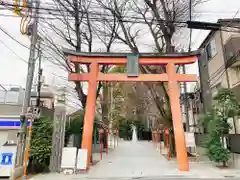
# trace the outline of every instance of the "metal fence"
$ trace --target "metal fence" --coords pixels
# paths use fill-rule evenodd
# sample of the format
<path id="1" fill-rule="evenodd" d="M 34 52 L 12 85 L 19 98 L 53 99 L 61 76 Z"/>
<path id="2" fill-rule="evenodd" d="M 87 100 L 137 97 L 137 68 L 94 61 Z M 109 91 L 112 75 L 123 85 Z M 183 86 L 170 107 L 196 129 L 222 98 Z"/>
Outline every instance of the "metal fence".
<path id="1" fill-rule="evenodd" d="M 203 147 L 204 147 L 204 144 L 206 140 L 207 136 L 207 134 L 194 133 L 196 134 L 194 134 L 195 138 L 196 146 Z"/>
<path id="2" fill-rule="evenodd" d="M 240 138 L 240 134 L 228 134 L 224 137 L 226 137 L 226 141 L 227 147 L 232 153 L 235 153 L 240 154 L 240 142 L 239 144 Z M 200 147 L 204 147 L 204 143 L 206 142 L 207 134 L 201 134 L 195 133 L 195 139 L 196 145 Z"/>
<path id="3" fill-rule="evenodd" d="M 229 150 L 233 153 L 235 153 L 240 154 L 240 144 L 239 142 L 240 138 L 240 134 L 228 134 L 226 137 L 227 142 L 227 146 Z"/>

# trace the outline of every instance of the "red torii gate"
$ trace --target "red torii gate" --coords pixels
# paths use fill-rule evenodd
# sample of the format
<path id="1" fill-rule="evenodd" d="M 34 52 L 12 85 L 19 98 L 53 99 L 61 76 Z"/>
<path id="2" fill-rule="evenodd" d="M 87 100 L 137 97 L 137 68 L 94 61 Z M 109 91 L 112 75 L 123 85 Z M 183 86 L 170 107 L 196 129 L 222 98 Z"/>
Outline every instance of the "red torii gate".
<path id="1" fill-rule="evenodd" d="M 98 81 L 107 81 L 116 82 L 122 81 L 126 82 L 129 81 L 152 82 L 168 82 L 168 90 L 171 106 L 172 118 L 173 122 L 176 147 L 177 158 L 179 170 L 184 171 L 188 171 L 189 169 L 188 159 L 187 155 L 185 138 L 181 114 L 179 95 L 180 96 L 179 86 L 178 82 L 192 82 L 197 81 L 197 76 L 188 74 L 180 74 L 176 73 L 176 66 L 174 65 L 190 64 L 195 62 L 198 56 L 198 52 L 185 53 L 167 54 L 159 55 L 149 53 L 139 54 L 138 57 L 139 57 L 138 62 L 141 65 L 166 65 L 166 73 L 160 74 L 139 74 L 134 77 L 130 77 L 126 74 L 114 73 L 116 74 L 107 74 L 99 72 L 99 65 L 120 65 L 127 64 L 127 57 L 131 54 L 123 53 L 90 53 L 78 52 L 67 49 L 62 50 L 68 58 L 69 63 L 82 64 L 90 64 L 90 73 L 69 73 L 69 81 L 88 81 L 88 92 L 86 108 L 85 112 L 83 132 L 82 141 L 82 148 L 88 150 L 88 157 L 87 168 L 91 167 L 90 166 L 90 162 L 92 149 L 92 138 L 94 118 L 95 114 L 96 102 L 96 92 Z"/>

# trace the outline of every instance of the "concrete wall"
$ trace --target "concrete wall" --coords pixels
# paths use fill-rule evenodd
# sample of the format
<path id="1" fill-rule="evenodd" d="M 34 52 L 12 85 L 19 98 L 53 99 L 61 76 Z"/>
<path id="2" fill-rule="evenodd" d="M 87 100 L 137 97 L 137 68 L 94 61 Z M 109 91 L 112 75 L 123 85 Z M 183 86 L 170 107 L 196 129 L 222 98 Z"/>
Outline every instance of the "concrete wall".
<path id="1" fill-rule="evenodd" d="M 229 79 L 230 83 L 230 88 L 234 88 L 240 85 L 240 70 L 236 68 L 237 69 L 228 68 Z"/>
<path id="2" fill-rule="evenodd" d="M 208 82 L 209 78 L 208 63 L 206 50 L 204 49 L 199 58 L 198 63 L 199 68 L 200 84 L 201 94 L 203 103 L 204 111 L 205 112 L 207 112 L 211 107 L 212 102 L 211 101 L 212 96 L 210 87 Z"/>
<path id="3" fill-rule="evenodd" d="M 233 88 L 239 85 L 240 83 L 240 67 L 239 69 L 240 63 L 240 58 L 238 55 L 237 59 L 231 59 L 231 56 L 238 53 L 239 52 L 240 40 L 240 35 L 231 35 L 226 41 L 225 50 L 227 58 L 226 61 L 229 61 L 228 65 L 230 66 L 228 69 L 229 80 L 230 88 Z M 225 34 L 224 32 L 223 34 Z"/>
<path id="4" fill-rule="evenodd" d="M 235 168 L 240 168 L 240 154 L 234 154 L 236 153 L 232 154 L 231 153 L 231 158 L 229 162 L 229 166 Z"/>
<path id="5" fill-rule="evenodd" d="M 5 115 L 10 116 L 8 115 L 16 116 L 20 116 L 20 115 L 22 111 L 22 105 L 14 105 L 4 104 L 0 104 L 0 115 L 3 116 Z M 46 116 L 48 116 L 53 118 L 54 111 L 50 109 L 43 107 L 41 109 L 41 115 Z"/>
<path id="6" fill-rule="evenodd" d="M 213 58 L 208 60 L 208 70 L 210 78 L 214 82 L 213 85 L 219 83 L 217 82 L 221 81 L 221 77 L 220 80 L 216 80 L 218 79 L 217 75 L 215 78 L 215 71 L 216 73 L 219 69 L 223 69 L 222 70 L 219 74 L 224 71 L 224 61 L 223 50 L 221 42 L 221 34 L 220 32 L 216 32 L 213 37 L 209 40 L 209 43 L 215 40 L 216 48 L 216 54 Z"/>
<path id="7" fill-rule="evenodd" d="M 62 155 L 62 149 L 64 146 L 65 133 L 66 117 L 66 107 L 60 105 L 55 107 L 54 117 L 53 124 L 52 151 L 51 159 L 50 164 L 50 168 L 51 172 L 60 172 L 61 159 Z"/>
<path id="8" fill-rule="evenodd" d="M 222 34 L 223 44 L 226 44 L 229 39 L 233 37 L 240 37 L 240 34 L 238 32 L 230 32 L 222 31 Z M 233 31 L 235 31 L 234 28 Z M 231 29 L 229 30 L 231 31 Z"/>
<path id="9" fill-rule="evenodd" d="M 199 60 L 199 67 L 201 83 L 201 87 L 203 100 L 204 109 L 208 109 L 211 105 L 210 99 L 215 95 L 218 89 L 215 86 L 219 84 L 223 87 L 227 88 L 229 83 L 229 87 L 234 89 L 234 91 L 239 98 L 240 96 L 238 96 L 240 89 L 240 69 L 236 68 L 230 67 L 226 70 L 225 65 L 225 49 L 222 47 L 232 38 L 240 36 L 240 33 L 227 32 L 223 31 L 221 32 L 210 33 L 209 38 L 204 43 L 204 47 L 213 39 L 215 39 L 216 45 L 216 49 L 217 53 L 212 59 L 208 61 L 204 56 Z M 240 154 L 232 154 L 231 161 L 230 159 L 229 164 L 231 167 L 240 168 Z M 240 133 L 240 120 L 236 119 L 236 133 Z M 198 153 L 204 156 L 206 150 L 202 147 L 198 147 Z M 211 88 L 210 91 L 212 92 L 209 92 L 208 82 L 209 80 Z M 213 94 L 210 97 L 209 94 Z M 232 124 L 232 122 L 229 123 Z M 228 81 L 229 78 L 229 82 Z"/>
<path id="10" fill-rule="evenodd" d="M 17 115 L 15 116 L 19 115 L 19 117 L 22 110 L 22 105 L 14 105 L 4 104 L 0 104 L 0 115 L 4 116 L 5 115 Z"/>
<path id="11" fill-rule="evenodd" d="M 240 72 L 239 68 L 235 68 L 229 67 L 226 71 L 225 66 L 225 57 L 224 59 L 225 54 L 225 50 L 223 46 L 230 40 L 235 37 L 239 37 L 240 35 L 239 33 L 227 32 L 220 32 L 220 31 L 215 33 L 213 37 L 209 40 L 209 42 L 214 39 L 216 43 L 216 47 L 217 53 L 208 63 L 208 70 L 210 82 L 210 86 L 212 87 L 212 91 L 213 95 L 217 90 L 214 87 L 215 86 L 220 83 L 222 87 L 228 88 L 228 82 L 227 75 L 229 79 L 229 87 L 232 88 L 239 84 L 240 82 Z"/>
<path id="12" fill-rule="evenodd" d="M 240 69 L 238 68 L 234 68 L 230 67 L 226 69 L 225 66 L 225 57 L 224 52 L 225 54 L 224 44 L 228 42 L 231 38 L 235 37 L 239 37 L 240 35 L 239 33 L 226 32 L 222 32 L 218 31 L 219 32 L 211 33 L 205 43 L 204 48 L 213 40 L 215 40 L 216 48 L 216 55 L 210 59 L 208 60 L 206 55 L 206 51 L 205 49 L 202 55 L 199 59 L 199 71 L 201 83 L 201 88 L 203 100 L 204 109 L 205 111 L 211 108 L 211 100 L 212 96 L 215 96 L 219 88 L 223 87 L 226 88 L 229 86 L 231 88 L 235 88 L 236 86 L 240 86 Z"/>
<path id="13" fill-rule="evenodd" d="M 48 109 L 53 109 L 54 107 L 53 108 L 54 101 L 53 97 L 52 99 L 50 98 L 41 98 L 40 102 L 41 100 L 43 103 L 43 107 L 50 108 Z M 34 96 L 32 99 L 31 97 L 31 102 L 35 101 L 33 102 L 35 103 L 31 105 L 35 105 L 36 103 L 36 99 Z"/>
<path id="14" fill-rule="evenodd" d="M 6 143 L 8 136 L 8 130 L 0 130 L 0 146 L 1 146 L 5 143 Z M 17 129 L 16 132 L 17 134 Z"/>

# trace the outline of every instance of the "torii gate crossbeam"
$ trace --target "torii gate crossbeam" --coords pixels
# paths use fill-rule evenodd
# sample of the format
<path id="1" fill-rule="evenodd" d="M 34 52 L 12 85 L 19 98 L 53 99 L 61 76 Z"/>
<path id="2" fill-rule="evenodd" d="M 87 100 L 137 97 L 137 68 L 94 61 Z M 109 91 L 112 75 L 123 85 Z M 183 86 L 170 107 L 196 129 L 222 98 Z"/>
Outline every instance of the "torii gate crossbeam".
<path id="1" fill-rule="evenodd" d="M 199 53 L 197 52 L 186 53 L 170 54 L 159 55 L 149 53 L 141 54 L 139 56 L 138 63 L 141 65 L 166 65 L 166 73 L 160 74 L 140 74 L 135 77 L 130 77 L 125 74 L 106 74 L 99 72 L 99 65 L 118 65 L 127 64 L 127 56 L 130 54 L 124 53 L 119 54 L 117 53 L 85 53 L 77 52 L 66 49 L 63 49 L 64 53 L 68 56 L 69 63 L 82 64 L 90 64 L 90 72 L 81 74 L 75 73 L 69 73 L 69 81 L 88 81 L 88 93 L 85 113 L 84 122 L 83 134 L 82 139 L 82 148 L 88 150 L 88 160 L 87 167 L 90 168 L 90 161 L 92 149 L 92 138 L 94 118 L 95 114 L 96 102 L 96 92 L 98 81 L 121 81 L 160 82 L 168 82 L 168 92 L 170 100 L 174 132 L 175 141 L 176 147 L 177 158 L 179 170 L 184 171 L 188 171 L 189 169 L 188 159 L 187 155 L 185 138 L 181 114 L 179 95 L 180 97 L 179 82 L 192 82 L 197 81 L 197 76 L 188 74 L 180 74 L 176 73 L 176 65 L 190 64 L 195 62 Z"/>

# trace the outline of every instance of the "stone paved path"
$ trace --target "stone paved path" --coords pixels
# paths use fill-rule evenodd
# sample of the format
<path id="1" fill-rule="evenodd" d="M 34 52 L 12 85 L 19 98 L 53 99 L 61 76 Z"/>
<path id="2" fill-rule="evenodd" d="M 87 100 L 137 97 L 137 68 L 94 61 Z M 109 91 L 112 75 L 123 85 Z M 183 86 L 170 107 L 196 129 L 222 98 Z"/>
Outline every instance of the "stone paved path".
<path id="1" fill-rule="evenodd" d="M 227 176 L 240 177 L 240 170 L 222 170 L 218 169 L 208 162 L 200 162 L 190 163 L 190 171 L 184 173 L 178 171 L 177 164 L 176 160 L 169 161 L 164 157 L 154 148 L 152 143 L 148 142 L 128 142 L 124 141 L 124 142 L 119 143 L 119 145 L 114 151 L 103 157 L 103 160 L 89 170 L 88 174 L 67 175 L 59 174 L 55 174 L 41 175 L 33 178 L 32 180 L 38 180 L 42 179 L 47 180 L 53 179 L 64 180 L 72 179 L 77 180 L 84 179 L 92 180 L 99 179 L 104 180 L 133 179 L 137 179 L 141 178 L 146 179 L 163 179 L 167 178 L 171 179 L 186 178 L 214 178 L 219 179 Z"/>
<path id="2" fill-rule="evenodd" d="M 122 142 L 110 155 L 105 157 L 107 158 L 101 162 L 91 169 L 88 176 L 95 177 L 142 177 L 157 176 L 165 172 L 170 169 L 176 169 L 176 165 L 169 163 L 160 153 L 155 150 L 149 142 Z"/>

